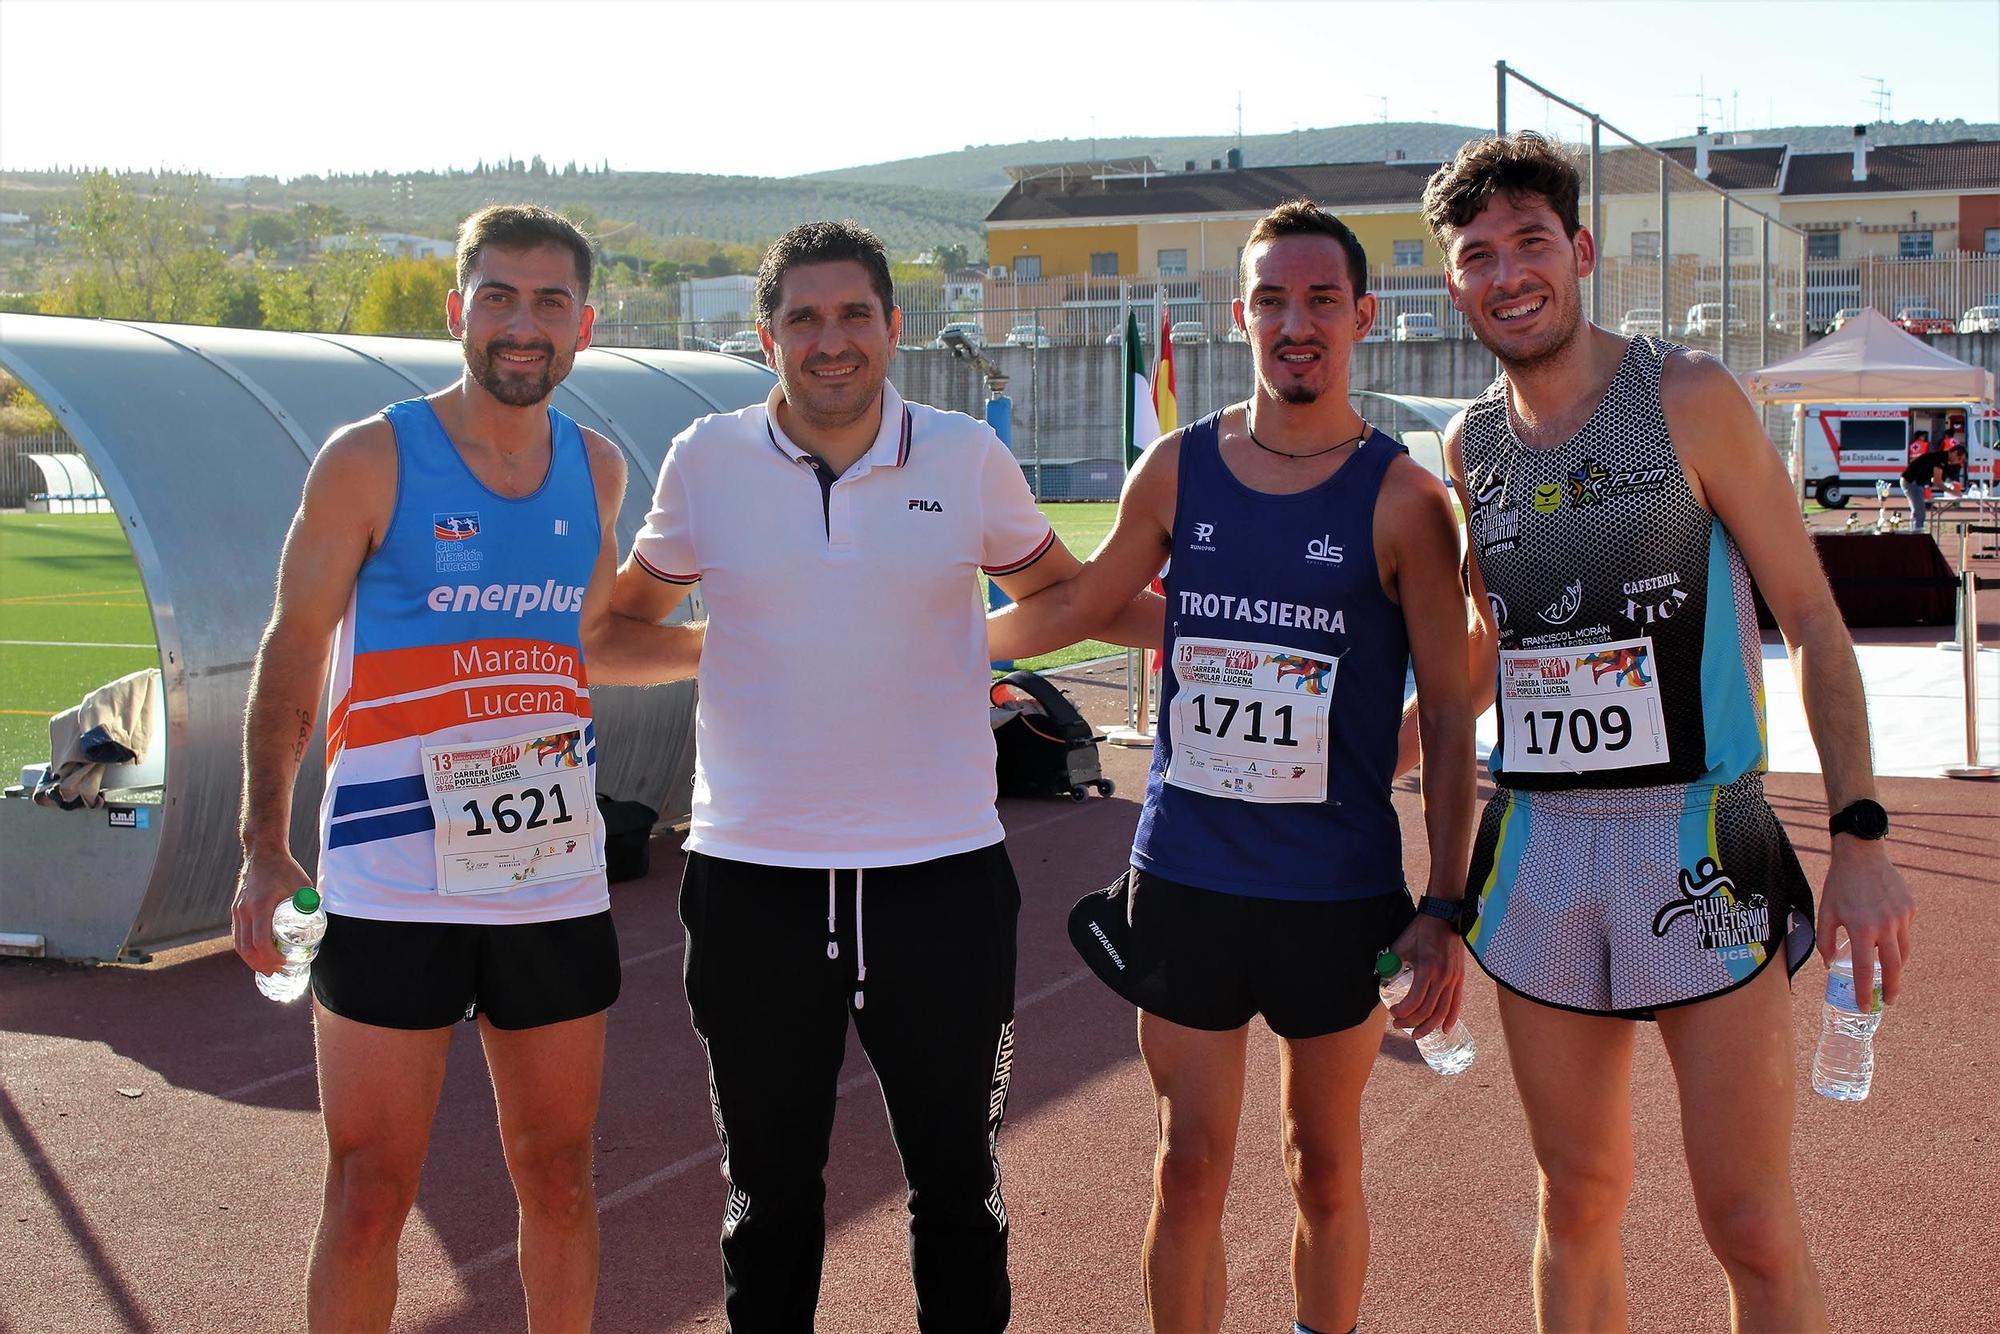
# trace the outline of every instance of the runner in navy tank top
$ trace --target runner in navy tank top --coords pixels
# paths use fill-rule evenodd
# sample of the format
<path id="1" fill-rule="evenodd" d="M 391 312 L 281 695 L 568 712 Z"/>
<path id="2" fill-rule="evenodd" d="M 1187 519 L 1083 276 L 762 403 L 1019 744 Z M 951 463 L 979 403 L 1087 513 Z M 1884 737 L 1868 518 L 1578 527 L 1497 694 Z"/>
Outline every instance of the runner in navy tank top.
<path id="1" fill-rule="evenodd" d="M 1260 220 L 1244 254 L 1244 294 L 1235 309 L 1252 347 L 1256 394 L 1154 444 L 1129 478 L 1111 537 L 1077 576 L 990 620 L 989 651 L 1014 657 L 1044 650 L 1110 620 L 1167 561 L 1163 686 L 1155 758 L 1128 872 L 1071 914 L 1071 939 L 1102 980 L 1139 1008 L 1139 1041 L 1158 1099 L 1161 1142 L 1143 1264 L 1154 1330 L 1218 1329 L 1225 1285 L 1220 1213 L 1240 1117 L 1248 1021 L 1260 1014 L 1285 1046 L 1284 1125 L 1297 1205 L 1292 1259 L 1298 1328 L 1342 1332 L 1355 1326 L 1366 1264 L 1367 1224 L 1361 1204 L 1359 1098 L 1382 1037 L 1372 962 L 1387 947 L 1417 971 L 1397 1022 L 1426 1033 L 1455 1019 L 1464 963 L 1456 933 L 1471 824 L 1473 770 L 1463 608 L 1453 518 L 1444 487 L 1348 403 L 1348 358 L 1375 318 L 1361 245 L 1338 219 L 1301 200 Z M 1404 687 L 1412 662 L 1424 695 L 1425 816 L 1430 845 L 1429 892 L 1418 915 L 1405 888 L 1402 842 L 1390 791 Z"/>

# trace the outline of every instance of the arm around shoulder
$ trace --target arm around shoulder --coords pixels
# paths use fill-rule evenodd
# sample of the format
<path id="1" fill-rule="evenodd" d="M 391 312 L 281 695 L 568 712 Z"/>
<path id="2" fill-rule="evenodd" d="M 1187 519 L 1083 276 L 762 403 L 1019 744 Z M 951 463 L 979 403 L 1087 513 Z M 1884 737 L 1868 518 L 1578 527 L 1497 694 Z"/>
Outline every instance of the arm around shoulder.
<path id="1" fill-rule="evenodd" d="M 1111 532 L 1087 562 L 1026 585 L 1001 578 L 1001 587 L 1019 601 L 988 616 L 989 652 L 996 658 L 1028 657 L 1095 636 L 1156 647 L 1164 624 L 1164 603 L 1146 590 L 1169 556 L 1177 477 L 1179 436 L 1168 436 L 1146 451 L 1126 481 Z"/>

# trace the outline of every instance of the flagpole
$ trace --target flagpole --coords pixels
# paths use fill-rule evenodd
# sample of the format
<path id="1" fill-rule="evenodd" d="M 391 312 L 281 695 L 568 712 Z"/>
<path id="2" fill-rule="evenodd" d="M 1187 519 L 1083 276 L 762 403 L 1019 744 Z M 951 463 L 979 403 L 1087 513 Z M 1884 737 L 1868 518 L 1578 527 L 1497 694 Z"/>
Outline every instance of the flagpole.
<path id="1" fill-rule="evenodd" d="M 1121 357 L 1123 391 L 1122 452 L 1126 472 L 1136 465 L 1139 454 L 1159 436 L 1160 377 L 1164 374 L 1171 385 L 1171 360 L 1166 360 L 1164 372 L 1159 357 L 1171 357 L 1163 340 L 1157 350 L 1151 376 L 1146 374 L 1137 311 L 1129 301 L 1129 287 L 1124 292 L 1125 315 Z M 1129 648 L 1126 655 L 1127 710 L 1125 726 L 1107 730 L 1105 739 L 1116 746 L 1151 747 L 1155 742 L 1152 728 L 1151 673 L 1148 662 L 1149 650 Z"/>

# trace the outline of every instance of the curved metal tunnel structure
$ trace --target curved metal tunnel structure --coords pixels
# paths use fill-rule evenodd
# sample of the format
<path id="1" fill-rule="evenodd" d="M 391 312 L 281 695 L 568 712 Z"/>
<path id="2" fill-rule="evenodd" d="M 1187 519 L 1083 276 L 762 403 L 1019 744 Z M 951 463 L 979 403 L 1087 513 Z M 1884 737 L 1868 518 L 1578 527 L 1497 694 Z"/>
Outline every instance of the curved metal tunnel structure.
<path id="1" fill-rule="evenodd" d="M 167 747 L 164 797 L 140 827 L 108 827 L 104 810 L 59 811 L 20 801 L 0 802 L 0 932 L 41 936 L 50 957 L 112 960 L 215 934 L 226 925 L 239 857 L 236 831 L 242 720 L 252 659 L 271 609 L 278 556 L 311 459 L 331 432 L 394 401 L 433 392 L 462 373 L 461 350 L 454 341 L 273 332 L 0 314 L 0 362 L 43 401 L 93 465 L 130 542 L 156 630 L 166 699 Z M 622 554 L 642 524 L 656 474 L 673 436 L 702 414 L 736 409 L 766 397 L 775 378 L 768 369 L 730 355 L 592 348 L 581 354 L 553 404 L 623 448 L 631 474 L 616 530 Z M 611 687 L 592 692 L 600 746 L 599 791 L 685 817 L 692 769 L 694 690 L 692 682 L 648 691 Z M 323 771 L 314 761 L 299 776 L 291 837 L 304 865 L 313 867 Z M 324 755 L 323 719 L 311 753 Z"/>

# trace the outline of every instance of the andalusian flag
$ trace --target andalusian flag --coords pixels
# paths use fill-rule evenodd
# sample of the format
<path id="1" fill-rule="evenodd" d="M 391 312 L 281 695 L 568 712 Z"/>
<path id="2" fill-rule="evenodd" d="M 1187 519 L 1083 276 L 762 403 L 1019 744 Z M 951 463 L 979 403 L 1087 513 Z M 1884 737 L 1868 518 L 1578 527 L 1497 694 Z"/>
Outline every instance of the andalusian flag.
<path id="1" fill-rule="evenodd" d="M 1177 405 L 1168 321 L 1164 309 L 1159 339 L 1159 359 L 1149 370 L 1140 335 L 1136 308 L 1128 311 L 1123 343 L 1124 396 L 1123 413 L 1123 435 L 1125 466 L 1129 472 L 1141 452 L 1157 438 L 1177 428 Z"/>

